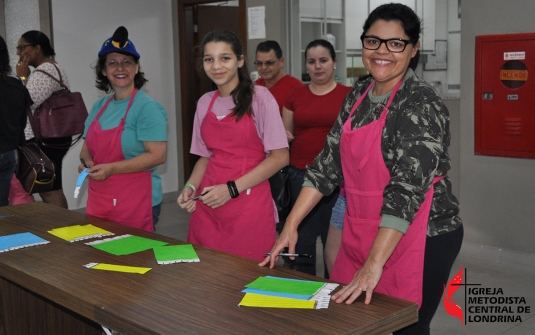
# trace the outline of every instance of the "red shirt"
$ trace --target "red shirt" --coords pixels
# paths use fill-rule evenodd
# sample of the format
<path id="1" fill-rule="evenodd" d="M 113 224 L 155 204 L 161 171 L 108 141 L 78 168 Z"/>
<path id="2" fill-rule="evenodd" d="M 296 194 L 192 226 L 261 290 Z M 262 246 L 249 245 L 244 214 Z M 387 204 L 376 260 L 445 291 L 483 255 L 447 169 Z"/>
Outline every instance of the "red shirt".
<path id="1" fill-rule="evenodd" d="M 276 100 L 280 110 L 280 114 L 282 115 L 282 110 L 285 104 L 286 100 L 288 96 L 295 88 L 304 86 L 302 82 L 295 78 L 290 75 L 286 74 L 269 89 L 270 93 L 274 96 Z M 260 78 L 256 80 L 255 84 L 262 86 L 266 86 L 264 79 Z"/>
<path id="2" fill-rule="evenodd" d="M 295 138 L 290 147 L 290 164 L 301 169 L 305 169 L 307 164 L 312 164 L 315 157 L 320 153 L 323 148 L 325 140 L 336 120 L 345 98 L 352 88 L 338 84 L 335 88 L 327 94 L 319 96 L 311 92 L 308 86 L 304 86 L 294 90 L 287 100 L 285 106 L 287 109 L 293 112 L 294 131 L 293 133 Z"/>

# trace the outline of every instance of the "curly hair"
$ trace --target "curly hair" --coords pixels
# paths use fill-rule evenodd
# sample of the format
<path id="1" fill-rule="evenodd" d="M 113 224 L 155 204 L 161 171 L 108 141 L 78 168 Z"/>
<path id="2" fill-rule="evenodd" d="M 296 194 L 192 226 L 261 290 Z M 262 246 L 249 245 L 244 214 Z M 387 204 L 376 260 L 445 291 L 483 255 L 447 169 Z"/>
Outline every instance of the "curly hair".
<path id="1" fill-rule="evenodd" d="M 100 90 L 105 91 L 103 92 L 109 93 L 113 90 L 110 82 L 107 76 L 104 76 L 103 71 L 106 67 L 106 63 L 105 65 L 108 53 L 104 55 L 100 56 L 95 66 L 96 82 L 95 87 Z M 134 85 L 136 89 L 141 89 L 148 80 L 145 78 L 144 74 L 141 70 L 140 66 L 138 72 L 134 78 Z M 129 54 L 124 55 L 131 56 L 134 60 L 137 65 L 139 60 Z"/>

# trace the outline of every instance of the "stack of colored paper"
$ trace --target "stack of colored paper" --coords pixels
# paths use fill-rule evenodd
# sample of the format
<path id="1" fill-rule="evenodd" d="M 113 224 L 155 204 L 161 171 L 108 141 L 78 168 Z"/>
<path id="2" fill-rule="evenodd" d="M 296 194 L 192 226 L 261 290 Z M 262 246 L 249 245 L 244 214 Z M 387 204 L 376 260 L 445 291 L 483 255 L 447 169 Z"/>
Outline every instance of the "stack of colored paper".
<path id="1" fill-rule="evenodd" d="M 101 228 L 88 224 L 86 225 L 76 225 L 53 229 L 47 232 L 53 235 L 68 241 L 73 242 L 98 237 L 114 235 L 114 234 Z"/>
<path id="2" fill-rule="evenodd" d="M 119 256 L 122 255 L 127 255 L 147 250 L 165 245 L 169 243 L 141 237 L 127 234 L 119 236 L 90 242 L 85 244 L 90 245 L 97 249 Z"/>
<path id="3" fill-rule="evenodd" d="M 43 239 L 29 232 L 24 232 L 26 233 L 21 233 L 3 236 L 0 236 L 0 252 L 5 252 L 22 248 L 45 244 L 49 243 L 49 241 Z"/>
<path id="4" fill-rule="evenodd" d="M 328 308 L 330 298 L 330 294 L 339 284 L 276 277 L 268 276 L 260 278 L 245 286 L 247 288 L 241 292 L 246 293 L 239 305 L 253 307 L 288 308 L 319 309 Z"/>
<path id="5" fill-rule="evenodd" d="M 190 244 L 185 244 L 183 245 L 178 245 L 155 247 L 153 250 L 158 264 L 168 264 L 184 262 L 200 262 L 199 258 L 192 245 Z"/>

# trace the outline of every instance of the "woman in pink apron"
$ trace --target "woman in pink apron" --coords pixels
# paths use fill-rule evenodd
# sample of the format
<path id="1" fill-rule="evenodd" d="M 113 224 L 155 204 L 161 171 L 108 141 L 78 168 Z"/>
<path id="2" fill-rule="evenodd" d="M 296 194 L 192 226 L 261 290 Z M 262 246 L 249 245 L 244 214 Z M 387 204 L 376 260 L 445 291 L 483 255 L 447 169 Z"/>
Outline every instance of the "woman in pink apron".
<path id="1" fill-rule="evenodd" d="M 201 156 L 176 203 L 191 213 L 188 241 L 197 244 L 256 260 L 263 260 L 265 252 L 271 250 L 276 238 L 276 212 L 267 179 L 280 169 L 288 164 L 288 145 L 276 101 L 266 88 L 253 85 L 249 75 L 240 40 L 234 33 L 224 30 L 214 30 L 206 35 L 201 46 L 203 67 L 207 76 L 217 85 L 218 89 L 205 94 L 199 101 L 194 123 L 191 153 Z M 193 199 L 196 195 L 201 197 Z"/>
<path id="2" fill-rule="evenodd" d="M 373 303 L 372 296 L 374 291 L 416 302 L 419 306 L 419 322 L 394 333 L 397 334 L 430 334 L 429 325 L 439 303 L 453 263 L 460 249 L 463 232 L 457 199 L 451 194 L 451 185 L 446 174 L 451 166 L 447 150 L 450 142 L 448 111 L 440 98 L 430 85 L 419 79 L 409 67 L 411 59 L 417 55 L 419 46 L 420 20 L 409 7 L 399 4 L 388 4 L 377 7 L 366 20 L 361 38 L 363 49 L 363 62 L 372 77 L 354 86 L 326 142 L 326 147 L 307 170 L 304 186 L 294 208 L 288 217 L 285 228 L 271 253 L 276 256 L 285 246 L 293 253 L 299 222 L 319 199 L 330 192 L 343 181 L 345 186 L 347 202 L 341 246 L 330 279 L 347 284 L 331 298 L 338 303 L 351 303 L 361 294 L 365 295 L 365 304 Z M 277 259 L 272 255 L 260 264 L 273 266 Z"/>
<path id="3" fill-rule="evenodd" d="M 98 55 L 99 59 L 95 68 L 98 88 L 108 93 L 113 90 L 113 95 L 97 100 L 87 118 L 83 145 L 80 156 L 82 162 L 79 171 L 89 166 L 88 199 L 86 213 L 98 217 L 148 231 L 153 231 L 157 221 L 162 198 L 161 181 L 154 168 L 164 163 L 166 158 L 167 124 L 167 115 L 163 107 L 140 90 L 146 81 L 140 69 L 139 56 L 132 42 L 128 38 L 128 31 L 123 27 L 119 27 L 111 38 L 105 41 Z"/>

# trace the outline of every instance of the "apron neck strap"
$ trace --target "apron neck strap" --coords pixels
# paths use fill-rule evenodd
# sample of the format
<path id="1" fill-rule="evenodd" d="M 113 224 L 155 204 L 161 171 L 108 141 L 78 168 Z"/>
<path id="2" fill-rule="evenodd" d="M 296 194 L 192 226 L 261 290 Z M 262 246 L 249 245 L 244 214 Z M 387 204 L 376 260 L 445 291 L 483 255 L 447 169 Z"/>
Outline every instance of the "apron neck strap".
<path id="1" fill-rule="evenodd" d="M 135 95 L 137 94 L 138 90 L 139 89 L 135 88 L 131 94 L 127 109 L 118 126 L 118 130 L 112 140 L 110 144 L 110 148 L 114 148 L 118 141 L 120 141 L 120 137 L 124 128 L 125 120 L 134 100 Z M 99 113 L 99 116 L 104 111 L 114 96 L 111 96 L 103 107 Z"/>
<path id="2" fill-rule="evenodd" d="M 125 119 L 128 112 L 129 111 L 134 100 L 134 98 L 137 93 L 138 89 L 136 88 L 135 87 L 133 91 L 131 94 L 130 99 L 128 104 L 127 109 L 124 116 L 121 120 L 122 123 Z M 109 104 L 111 101 L 115 96 L 116 95 L 113 95 L 109 97 L 109 98 L 103 106 L 95 118 L 95 119 L 99 119 L 99 118 L 106 109 Z"/>
<path id="3" fill-rule="evenodd" d="M 386 105 L 385 106 L 380 117 L 382 119 L 386 119 L 387 113 L 388 113 L 388 109 L 392 102 L 397 92 L 403 81 L 403 79 L 401 79 L 396 85 L 391 94 Z"/>
<path id="4" fill-rule="evenodd" d="M 390 95 L 389 99 L 382 112 L 381 117 L 382 118 L 386 117 L 386 114 L 388 110 L 388 108 L 391 104 L 399 88 L 403 82 L 402 78 L 396 85 Z M 368 93 L 375 83 L 375 80 L 373 80 L 362 95 L 359 98 L 352 108 L 349 117 L 350 119 L 351 117 Z"/>
<path id="5" fill-rule="evenodd" d="M 212 110 L 212 106 L 213 106 L 219 94 L 219 90 L 215 90 L 214 93 L 214 94 L 212 98 L 208 107 L 208 111 L 211 111 Z"/>
<path id="6" fill-rule="evenodd" d="M 130 97 L 130 99 L 127 108 L 126 112 L 123 118 L 122 117 L 122 121 L 123 123 L 133 103 L 135 97 L 139 89 L 135 88 L 134 89 Z"/>

